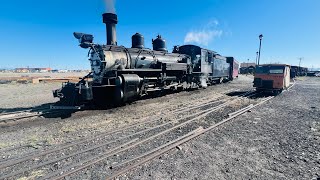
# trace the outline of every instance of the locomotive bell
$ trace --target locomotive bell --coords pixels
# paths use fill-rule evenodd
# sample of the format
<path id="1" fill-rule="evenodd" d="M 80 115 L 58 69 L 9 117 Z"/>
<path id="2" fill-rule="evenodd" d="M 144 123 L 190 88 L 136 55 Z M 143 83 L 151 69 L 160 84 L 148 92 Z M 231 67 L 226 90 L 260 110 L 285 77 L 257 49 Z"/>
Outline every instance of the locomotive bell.
<path id="1" fill-rule="evenodd" d="M 162 38 L 159 34 L 157 37 L 157 39 L 153 40 L 152 41 L 153 46 L 153 50 L 158 51 L 162 51 L 167 52 L 166 45 L 166 41 L 163 39 Z"/>

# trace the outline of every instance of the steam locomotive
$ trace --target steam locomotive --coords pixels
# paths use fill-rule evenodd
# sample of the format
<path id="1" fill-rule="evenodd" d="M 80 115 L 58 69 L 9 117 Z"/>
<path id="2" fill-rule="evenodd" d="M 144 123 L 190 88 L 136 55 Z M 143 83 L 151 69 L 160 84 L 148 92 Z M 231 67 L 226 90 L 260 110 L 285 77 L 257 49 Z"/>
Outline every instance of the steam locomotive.
<path id="1" fill-rule="evenodd" d="M 107 45 L 102 45 L 93 43 L 93 36 L 89 34 L 79 33 L 74 33 L 75 38 L 78 39 L 81 47 L 89 50 L 89 60 L 91 64 L 91 73 L 84 77 L 77 83 L 65 82 L 61 88 L 53 91 L 53 96 L 61 99 L 52 109 L 79 109 L 85 106 L 105 107 L 112 105 L 118 105 L 155 92 L 162 92 L 167 90 L 176 91 L 200 88 L 204 88 L 208 85 L 230 81 L 238 76 L 239 64 L 233 57 L 225 57 L 220 55 L 216 52 L 193 45 L 174 46 L 172 53 L 169 53 L 166 47 L 166 41 L 159 35 L 152 42 L 153 46 L 153 50 L 144 47 L 144 37 L 138 33 L 132 36 L 132 49 L 117 45 L 116 32 L 116 25 L 118 21 L 117 15 L 112 13 L 105 13 L 103 16 L 103 21 L 106 25 Z"/>

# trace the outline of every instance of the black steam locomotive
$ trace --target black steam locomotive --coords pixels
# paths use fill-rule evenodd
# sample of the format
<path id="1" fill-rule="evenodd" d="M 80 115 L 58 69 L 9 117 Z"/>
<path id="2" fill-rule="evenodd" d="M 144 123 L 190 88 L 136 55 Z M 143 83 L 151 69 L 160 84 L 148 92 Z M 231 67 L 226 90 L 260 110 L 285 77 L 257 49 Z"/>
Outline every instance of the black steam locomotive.
<path id="1" fill-rule="evenodd" d="M 175 46 L 172 53 L 168 53 L 165 40 L 160 35 L 154 40 L 152 40 L 153 50 L 145 48 L 144 43 L 144 37 L 138 33 L 132 36 L 132 49 L 117 45 L 116 36 L 116 24 L 118 23 L 117 14 L 105 13 L 103 16 L 103 21 L 106 25 L 107 33 L 107 45 L 94 44 L 92 35 L 80 33 L 74 33 L 74 36 L 79 40 L 81 48 L 89 48 L 89 59 L 91 63 L 91 73 L 83 78 L 77 83 L 64 83 L 62 88 L 53 92 L 53 96 L 61 99 L 53 108 L 73 108 L 78 109 L 86 105 L 90 105 L 104 107 L 111 105 L 118 105 L 155 92 L 162 92 L 166 90 L 184 90 L 205 87 L 212 84 L 233 80 L 235 71 L 238 71 L 238 62 L 231 57 L 224 57 L 213 51 L 201 48 L 194 45 Z"/>

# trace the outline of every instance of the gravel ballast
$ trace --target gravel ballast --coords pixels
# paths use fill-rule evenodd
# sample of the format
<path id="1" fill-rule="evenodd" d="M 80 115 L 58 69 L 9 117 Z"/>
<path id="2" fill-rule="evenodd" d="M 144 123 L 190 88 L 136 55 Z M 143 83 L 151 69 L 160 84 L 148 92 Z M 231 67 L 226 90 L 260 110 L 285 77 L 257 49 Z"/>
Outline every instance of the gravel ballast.
<path id="1" fill-rule="evenodd" d="M 320 79 L 308 78 L 303 78 L 303 81 L 298 81 L 296 85 L 289 92 L 285 92 L 263 105 L 255 109 L 251 112 L 241 116 L 213 131 L 189 142 L 181 146 L 181 150 L 175 149 L 168 153 L 120 177 L 120 179 L 315 179 L 320 178 L 320 103 L 319 95 L 320 93 Z"/>
<path id="2" fill-rule="evenodd" d="M 121 179 L 313 179 L 319 178 L 320 168 L 320 111 L 318 94 L 320 94 L 320 79 L 312 78 L 302 78 L 291 90 L 283 93 L 266 103 L 222 126 L 186 143 L 151 161 L 119 177 Z M 200 101 L 204 102 L 222 95 L 218 93 L 238 89 L 252 89 L 252 76 L 241 76 L 238 80 L 228 83 L 211 87 L 201 90 L 171 94 L 161 97 L 142 100 L 120 107 L 107 110 L 84 111 L 71 114 L 68 118 L 55 117 L 49 118 L 34 118 L 26 121 L 6 124 L 1 126 L 0 149 L 2 160 L 9 158 L 22 156 L 27 153 L 33 153 L 42 149 L 58 147 L 65 143 L 93 136 L 132 124 L 152 115 L 162 116 L 168 112 L 189 105 L 196 105 Z M 112 163 L 108 160 L 76 173 L 70 179 L 105 179 L 113 170 L 109 169 Z M 191 125 L 195 127 L 200 126 L 207 127 L 209 123 L 221 121 L 229 113 L 235 111 L 230 107 L 206 117 L 204 122 Z M 69 158 L 66 162 L 59 163 L 57 167 L 53 165 L 43 169 L 38 169 L 23 175 L 30 178 L 41 177 L 45 171 L 60 167 L 64 163 L 72 163 Z M 244 105 L 234 104 L 236 109 L 254 102 L 254 100 L 246 99 Z M 62 155 L 57 153 L 43 158 L 50 160 Z M 38 106 L 47 101 L 44 97 L 34 104 Z M 163 142 L 161 138 L 154 142 L 163 143 L 171 138 L 170 134 Z M 129 157 L 115 156 L 118 162 Z M 91 153 L 88 157 L 99 154 L 98 150 Z M 93 146 L 88 143 L 79 149 Z M 45 87 L 42 92 L 49 91 L 49 87 Z M 101 143 L 109 141 L 100 139 Z M 75 149 L 60 152 L 66 153 Z M 141 149 L 153 148 L 148 146 Z M 19 168 L 22 164 L 13 168 Z M 177 136 L 172 134 L 173 139 Z M 136 154 L 133 150 L 131 153 Z M 18 99 L 15 103 L 19 103 Z"/>

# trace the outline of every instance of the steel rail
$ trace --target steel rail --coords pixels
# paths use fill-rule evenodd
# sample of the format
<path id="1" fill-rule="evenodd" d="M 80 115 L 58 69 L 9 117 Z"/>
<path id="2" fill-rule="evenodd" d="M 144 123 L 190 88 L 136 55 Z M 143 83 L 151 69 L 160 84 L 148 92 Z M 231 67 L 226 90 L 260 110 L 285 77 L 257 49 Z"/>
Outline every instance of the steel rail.
<path id="1" fill-rule="evenodd" d="M 13 121 L 29 118 L 34 117 L 38 117 L 50 114 L 54 114 L 59 113 L 64 111 L 59 110 L 53 111 L 49 109 L 43 112 L 28 112 L 30 113 L 34 113 L 32 114 L 26 115 L 13 117 L 5 118 L 1 118 L 0 116 L 0 123 L 5 123 L 9 121 Z M 3 116 L 7 116 L 9 115 L 5 115 Z M 12 113 L 11 115 L 13 115 Z"/>
<path id="2" fill-rule="evenodd" d="M 16 175 L 27 171 L 31 169 L 33 169 L 62 160 L 88 151 L 99 148 L 100 147 L 105 146 L 108 144 L 113 143 L 111 142 L 96 146 L 92 148 L 87 149 L 76 153 L 71 154 L 67 156 L 62 157 L 58 159 L 47 162 L 27 169 L 28 170 L 23 170 L 19 171 L 14 174 L 10 174 L 7 176 L 5 177 L 11 177 Z M 218 106 L 219 107 L 214 107 L 212 111 L 212 108 L 208 109 L 199 113 L 194 114 L 187 117 L 181 118 L 180 120 L 182 119 L 184 119 L 195 116 L 199 114 L 204 113 L 204 114 L 198 117 L 192 119 L 192 121 L 198 119 L 207 115 L 208 111 L 210 113 L 215 110 L 221 108 L 225 106 L 232 101 L 229 102 Z M 24 158 L 23 158 L 18 161 L 12 162 L 5 165 L 0 166 L 1 168 L 6 167 L 22 162 L 31 158 L 32 159 L 30 156 L 28 159 Z M 191 122 L 190 120 L 188 121 L 183 123 L 177 126 L 180 127 L 185 124 Z M 165 125 L 170 124 L 179 120 L 177 120 L 167 123 L 163 124 Z M 134 134 L 140 134 L 145 131 L 150 130 L 148 129 L 145 130 Z M 165 131 L 157 135 L 158 136 L 161 134 L 168 132 L 169 131 Z M 53 151 L 57 151 L 61 149 L 59 148 L 57 149 L 53 149 Z M 133 136 L 135 135 L 130 135 L 126 137 L 123 138 L 127 138 Z M 47 154 L 51 152 L 46 151 L 45 153 Z M 37 157 L 40 155 L 38 154 L 36 155 L 38 155 Z M 205 106 L 204 104 L 203 106 Z M 163 126 L 162 124 L 161 126 Z M 117 141 L 119 141 L 118 139 Z M 70 146 L 69 144 L 68 146 Z"/>
<path id="3" fill-rule="evenodd" d="M 49 109 L 49 107 L 45 108 L 45 107 L 41 108 L 33 108 L 22 110 L 14 111 L 10 111 L 6 112 L 6 111 L 0 113 L 0 117 L 4 115 L 8 115 L 20 113 L 25 113 L 29 112 L 38 111 Z"/>
<path id="4" fill-rule="evenodd" d="M 54 149 L 49 150 L 45 150 L 41 152 L 39 152 L 30 156 L 26 156 L 21 158 L 11 159 L 10 160 L 1 162 L 0 169 L 8 167 L 25 161 L 36 158 L 37 157 L 42 156 L 58 151 L 74 146 L 78 145 L 82 143 L 94 140 L 111 134 L 115 134 L 117 132 L 123 131 L 123 129 L 118 129 L 120 130 L 117 130 L 91 138 L 82 140 L 75 143 L 71 143 Z M 201 111 L 197 113 L 193 114 L 180 118 L 180 119 L 168 122 L 169 123 L 162 124 L 162 126 L 173 123 L 174 122 L 189 118 L 195 116 L 200 115 L 209 111 L 210 110 L 220 108 L 225 106 L 228 105 L 224 103 L 212 108 Z M 126 127 L 125 130 L 130 128 L 132 127 Z M 161 119 L 159 118 L 160 119 L 155 119 L 157 120 Z"/>
<path id="5" fill-rule="evenodd" d="M 131 145 L 125 148 L 120 150 L 121 151 L 111 153 L 106 156 L 102 156 L 99 158 L 98 159 L 94 158 L 96 160 L 90 159 L 92 160 L 88 162 L 87 161 L 85 165 L 81 165 L 84 163 L 79 163 L 76 165 L 68 168 L 72 169 L 72 170 L 68 172 L 57 177 L 54 176 L 58 175 L 62 173 L 60 171 L 44 177 L 39 180 L 51 179 L 51 178 L 55 180 L 61 179 L 72 174 L 77 172 L 101 161 L 111 156 L 115 155 L 131 148 L 143 143 L 144 142 L 153 138 L 155 137 L 153 136 L 137 143 Z M 182 139 L 192 135 L 193 134 L 202 129 L 200 128 L 197 129 L 192 131 L 185 135 L 181 137 Z M 77 166 L 81 166 L 77 168 L 76 168 Z"/>
<path id="6" fill-rule="evenodd" d="M 14 165 L 27 160 L 35 158 L 41 156 L 51 153 L 68 148 L 69 147 L 80 144 L 85 142 L 94 140 L 100 138 L 123 131 L 127 130 L 134 127 L 143 125 L 148 123 L 152 123 L 163 119 L 160 117 L 161 118 L 152 119 L 152 117 L 148 117 L 144 119 L 149 119 L 149 120 L 136 123 L 123 128 L 118 129 L 110 132 L 99 134 L 101 135 L 91 137 L 86 139 L 77 141 L 73 143 L 67 143 L 64 145 L 54 149 L 48 150 L 44 150 L 39 152 L 26 154 L 28 155 L 27 156 L 20 158 L 14 158 L 8 159 L 4 161 L 1 161 L 2 164 L 0 164 L 0 169 L 3 168 Z M 177 112 L 170 112 L 166 115 L 171 115 L 173 114 Z M 189 110 L 190 109 L 179 112 L 177 113 L 181 113 Z M 159 116 L 158 114 L 157 117 Z"/>
<path id="7" fill-rule="evenodd" d="M 28 169 L 24 169 L 14 172 L 16 173 L 9 174 L 3 177 L 0 177 L 1 178 L 6 179 L 4 178 L 12 177 L 30 170 L 34 169 L 50 164 L 69 158 L 95 149 L 102 147 L 115 142 L 140 134 L 142 134 L 147 131 L 153 130 L 177 122 L 191 117 L 200 115 L 209 111 L 214 111 L 219 109 L 225 106 L 226 105 L 218 105 L 220 106 L 216 107 L 194 114 L 190 115 L 187 117 L 180 118 L 180 119 L 168 122 L 152 128 L 146 129 L 125 137 L 112 141 L 114 142 L 103 143 L 105 144 L 100 144 L 96 146 L 83 150 L 82 151 L 67 155 L 50 161 L 45 162 L 41 164 L 30 167 L 26 168 Z M 1 165 L 4 167 L 8 167 L 14 165 L 13 163 L 9 164 Z M 185 122 L 181 124 L 187 124 Z M 200 118 L 198 117 L 197 117 L 193 119 Z M 189 119 L 188 123 L 191 122 Z M 180 124 L 177 126 L 181 127 Z M 162 133 L 164 132 L 159 132 Z"/>
<path id="8" fill-rule="evenodd" d="M 64 157 L 49 161 L 35 166 L 30 167 L 26 167 L 28 168 L 20 170 L 18 171 L 13 172 L 15 173 L 5 175 L 5 176 L 0 177 L 0 179 L 4 179 L 18 175 L 31 170 L 34 169 L 50 164 L 58 161 L 61 160 L 77 155 L 75 152 L 74 154 L 72 154 L 65 156 Z M 118 146 L 108 151 L 110 151 L 116 149 L 116 150 L 122 147 L 132 143 L 138 140 L 140 138 L 136 138 L 132 140 L 130 140 L 130 141 L 120 145 L 121 146 Z M 109 143 L 106 143 L 106 145 L 113 143 L 113 142 Z M 98 145 L 101 147 L 104 145 Z M 84 151 L 80 153 L 78 154 L 84 153 Z M 96 147 L 91 148 L 93 149 Z"/>
<path id="9" fill-rule="evenodd" d="M 221 98 L 223 94 L 226 94 L 233 91 L 238 91 L 241 89 L 232 89 L 222 92 L 218 92 L 218 94 L 222 94 L 217 96 L 219 97 L 215 97 L 208 101 L 214 101 L 212 100 L 219 98 L 220 96 Z M 21 148 L 28 147 L 28 145 L 21 145 L 23 146 L 8 148 L 10 149 L 4 149 L 0 151 L 0 152 L 4 152 L 7 151 Z M 185 107 L 175 110 L 169 112 L 169 115 L 173 113 L 175 113 L 181 111 L 186 108 L 190 108 L 194 107 L 194 105 L 190 105 L 192 106 Z M 15 158 L 8 158 L 10 159 L 6 159 L 2 161 L 0 159 L 0 162 L 7 162 L 8 160 L 17 159 Z M 46 108 L 40 108 L 42 109 L 38 108 L 40 109 L 33 109 L 33 110 L 37 110 L 48 109 Z M 184 105 L 182 106 L 187 105 L 191 103 L 187 103 L 183 104 Z M 131 124 L 132 125 L 140 123 L 139 122 Z M 34 153 L 29 153 L 25 155 L 30 155 Z M 146 119 L 150 119 L 150 117 L 146 117 L 148 118 L 143 118 Z M 27 110 L 23 110 L 23 111 L 27 111 L 31 110 L 31 109 Z M 206 97 L 202 98 L 200 99 L 206 99 Z M 201 107 L 201 103 L 200 105 L 197 106 Z M 66 143 L 64 145 L 68 144 L 70 143 Z M 160 115 L 156 115 L 157 117 Z M 22 111 L 18 111 L 21 112 L 22 112 Z M 185 112 L 184 110 L 183 112 Z"/>
<path id="10" fill-rule="evenodd" d="M 146 158 L 119 171 L 109 177 L 105 179 L 109 180 L 110 179 L 114 179 L 119 176 L 127 172 L 132 169 L 141 165 L 165 153 L 176 147 L 189 141 L 205 133 L 210 131 L 215 128 L 235 118 L 260 105 L 270 100 L 275 97 L 269 97 L 264 100 L 256 104 L 257 105 L 250 106 L 250 108 L 246 107 L 238 111 L 232 116 L 220 122 L 194 134 L 193 135 L 182 140 L 174 141 L 170 143 L 167 143 L 167 147 L 163 148 L 162 150 L 155 153 L 156 152 L 150 151 L 149 153 L 145 153 L 142 157 L 146 157 Z M 132 159 L 134 160 L 130 160 L 126 163 L 128 163 L 137 159 Z"/>
<path id="11" fill-rule="evenodd" d="M 136 143 L 132 144 L 132 145 L 120 150 L 119 152 L 111 153 L 113 154 L 108 154 L 104 153 L 104 155 L 100 155 L 97 157 L 94 157 L 90 159 L 85 162 L 82 162 L 72 166 L 66 168 L 71 169 L 73 169 L 67 173 L 60 176 L 54 179 L 60 179 L 67 176 L 72 174 L 76 172 L 103 160 L 109 157 L 119 153 L 123 152 L 146 142 L 154 138 L 158 137 L 171 131 L 175 129 L 179 128 L 196 120 L 198 120 L 202 118 L 207 116 L 209 114 L 224 107 L 228 104 L 232 102 L 233 101 L 231 101 L 221 105 L 219 106 L 221 107 L 216 107 L 209 110 L 205 110 L 208 111 L 196 117 L 184 122 L 174 126 L 161 132 L 142 140 Z M 44 179 L 49 179 L 61 173 L 59 172 L 57 172 L 43 178 Z M 80 165 L 82 164 L 87 164 L 84 166 L 82 166 L 78 168 L 75 168 Z M 97 159 L 98 157 L 98 160 L 93 160 L 96 159 Z"/>

